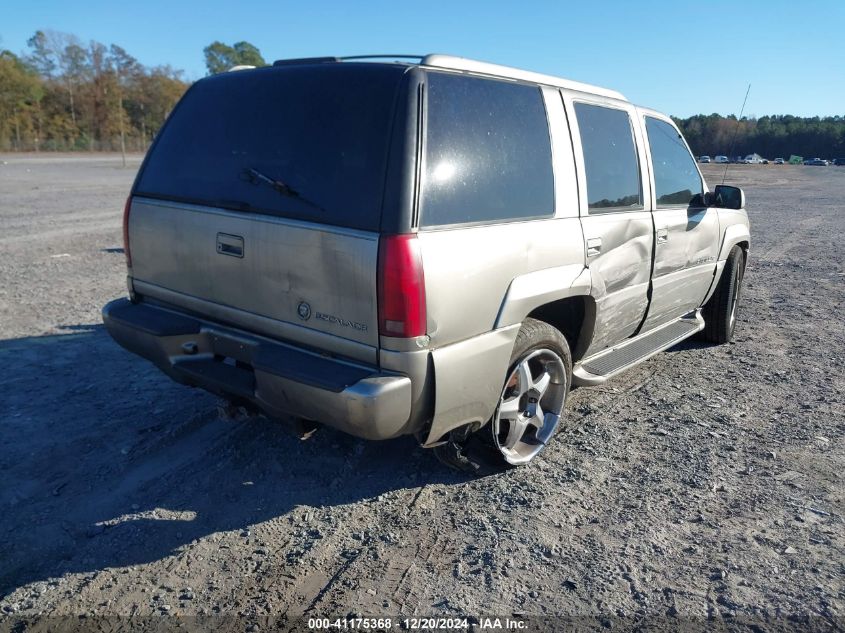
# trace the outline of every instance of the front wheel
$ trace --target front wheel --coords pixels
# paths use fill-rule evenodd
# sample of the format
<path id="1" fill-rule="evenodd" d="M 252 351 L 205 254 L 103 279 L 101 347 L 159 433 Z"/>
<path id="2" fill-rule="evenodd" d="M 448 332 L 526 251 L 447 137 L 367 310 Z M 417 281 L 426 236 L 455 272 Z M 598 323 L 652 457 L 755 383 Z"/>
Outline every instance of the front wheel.
<path id="1" fill-rule="evenodd" d="M 561 333 L 549 324 L 529 318 L 525 320 L 517 336 L 508 371 L 497 407 L 487 428 L 480 431 L 489 433 L 500 467 L 523 465 L 538 455 L 554 435 L 559 425 L 571 382 L 572 362 L 568 343 Z"/>
<path id="2" fill-rule="evenodd" d="M 730 252 L 721 278 L 715 292 L 702 309 L 702 315 L 705 321 L 705 326 L 701 334 L 702 338 L 710 343 L 722 344 L 730 341 L 735 330 L 738 308 L 745 268 L 745 259 L 743 250 L 738 246 L 734 246 Z"/>

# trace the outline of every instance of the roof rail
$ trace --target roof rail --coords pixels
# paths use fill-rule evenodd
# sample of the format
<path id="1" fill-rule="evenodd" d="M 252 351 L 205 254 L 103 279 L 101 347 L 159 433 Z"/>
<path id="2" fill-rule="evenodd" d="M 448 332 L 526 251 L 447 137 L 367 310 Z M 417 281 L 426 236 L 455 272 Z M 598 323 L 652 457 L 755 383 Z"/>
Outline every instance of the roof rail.
<path id="1" fill-rule="evenodd" d="M 280 66 L 310 64 L 329 63 L 344 61 L 350 61 L 376 59 L 392 59 L 396 60 L 405 59 L 415 60 L 418 62 L 425 57 L 421 55 L 393 54 L 373 54 L 371 55 L 364 55 L 344 56 L 340 57 L 334 56 L 303 58 L 283 59 L 274 61 L 272 66 Z"/>
<path id="2" fill-rule="evenodd" d="M 344 61 L 374 59 L 412 59 L 420 61 L 426 56 L 422 55 L 393 54 L 377 54 L 373 55 L 365 55 L 345 56 L 338 58 Z"/>
<path id="3" fill-rule="evenodd" d="M 336 62 L 342 61 L 339 57 L 310 57 L 308 58 L 298 58 L 277 60 L 273 62 L 273 66 L 282 66 L 295 65 L 314 64 Z"/>
<path id="4" fill-rule="evenodd" d="M 626 101 L 625 96 L 616 91 L 579 82 L 510 67 L 460 57 L 438 54 L 428 54 L 421 61 L 422 65 L 455 70 L 461 70 L 481 74 L 521 80 L 564 88 L 603 96 Z"/>
<path id="5" fill-rule="evenodd" d="M 227 72 L 255 69 L 257 67 L 253 65 L 236 65 L 230 68 L 229 68 Z"/>

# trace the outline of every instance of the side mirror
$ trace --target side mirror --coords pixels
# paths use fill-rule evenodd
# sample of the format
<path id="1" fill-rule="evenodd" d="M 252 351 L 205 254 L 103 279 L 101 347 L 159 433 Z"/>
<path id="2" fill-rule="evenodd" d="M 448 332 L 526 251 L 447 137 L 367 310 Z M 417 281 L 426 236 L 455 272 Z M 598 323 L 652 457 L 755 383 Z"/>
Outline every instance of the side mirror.
<path id="1" fill-rule="evenodd" d="M 713 194 L 715 199 L 713 205 L 718 207 L 730 209 L 743 209 L 745 206 L 745 198 L 744 193 L 741 188 L 724 185 L 717 185 Z"/>
<path id="2" fill-rule="evenodd" d="M 690 201 L 689 206 L 693 208 L 706 208 L 714 205 L 715 198 L 713 192 L 702 192 L 704 193 L 695 194 Z"/>

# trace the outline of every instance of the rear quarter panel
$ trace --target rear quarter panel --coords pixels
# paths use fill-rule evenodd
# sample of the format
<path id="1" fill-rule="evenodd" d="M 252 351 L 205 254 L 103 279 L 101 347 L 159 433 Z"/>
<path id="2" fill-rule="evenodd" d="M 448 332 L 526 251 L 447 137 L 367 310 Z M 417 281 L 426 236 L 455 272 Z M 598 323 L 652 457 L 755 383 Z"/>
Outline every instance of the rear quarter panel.
<path id="1" fill-rule="evenodd" d="M 559 218 L 449 230 L 420 232 L 419 236 L 426 279 L 426 297 L 428 313 L 428 331 L 433 348 L 461 341 L 494 329 L 512 281 L 524 275 L 547 269 L 556 269 L 547 274 L 547 282 L 569 287 L 583 269 L 583 240 L 579 218 Z"/>

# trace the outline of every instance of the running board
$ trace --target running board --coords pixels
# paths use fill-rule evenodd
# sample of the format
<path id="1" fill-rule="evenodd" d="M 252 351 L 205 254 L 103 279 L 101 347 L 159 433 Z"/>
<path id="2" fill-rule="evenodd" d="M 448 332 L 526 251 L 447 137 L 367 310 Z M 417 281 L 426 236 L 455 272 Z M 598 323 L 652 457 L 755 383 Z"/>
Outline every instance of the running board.
<path id="1" fill-rule="evenodd" d="M 598 353 L 577 363 L 573 369 L 573 384 L 583 386 L 603 384 L 610 377 L 631 367 L 693 335 L 703 329 L 705 322 L 698 311 L 694 315 L 678 319 L 651 331 L 628 340 L 616 346 Z"/>

